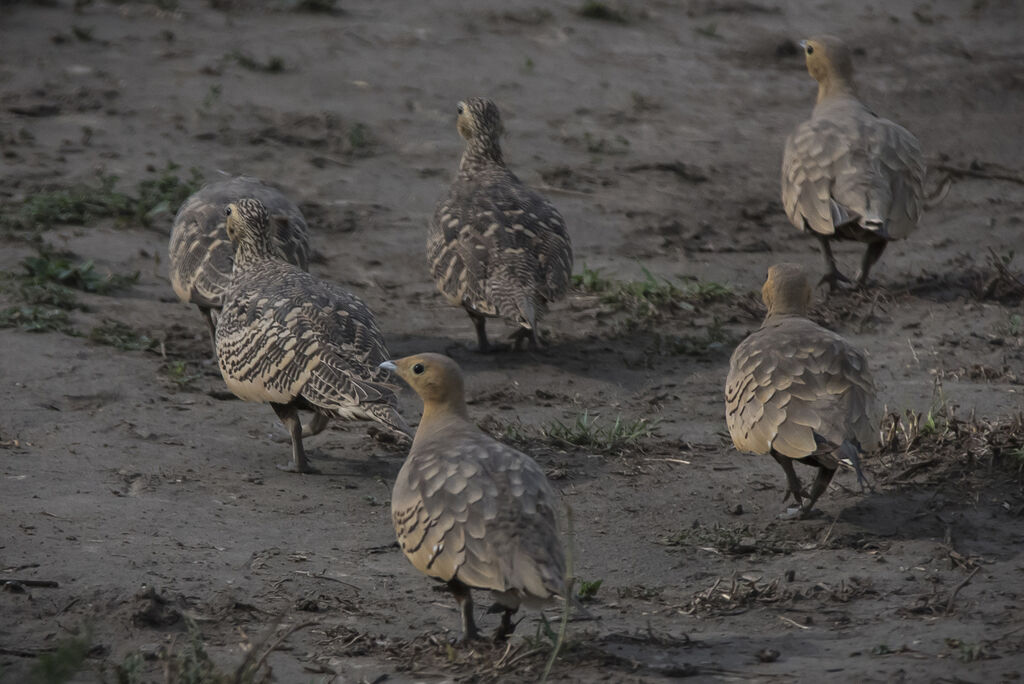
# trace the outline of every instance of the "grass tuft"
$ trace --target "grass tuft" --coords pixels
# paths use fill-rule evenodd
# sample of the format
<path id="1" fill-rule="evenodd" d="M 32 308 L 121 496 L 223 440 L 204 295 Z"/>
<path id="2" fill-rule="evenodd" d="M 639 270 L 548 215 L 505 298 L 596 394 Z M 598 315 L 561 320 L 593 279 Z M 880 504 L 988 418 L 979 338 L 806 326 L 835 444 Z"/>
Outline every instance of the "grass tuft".
<path id="1" fill-rule="evenodd" d="M 645 418 L 625 419 L 619 414 L 609 426 L 602 423 L 599 416 L 584 410 L 572 423 L 566 424 L 556 419 L 542 429 L 542 433 L 547 439 L 575 446 L 579 446 L 607 452 L 618 451 L 638 446 L 642 440 L 656 436 L 658 421 Z"/>

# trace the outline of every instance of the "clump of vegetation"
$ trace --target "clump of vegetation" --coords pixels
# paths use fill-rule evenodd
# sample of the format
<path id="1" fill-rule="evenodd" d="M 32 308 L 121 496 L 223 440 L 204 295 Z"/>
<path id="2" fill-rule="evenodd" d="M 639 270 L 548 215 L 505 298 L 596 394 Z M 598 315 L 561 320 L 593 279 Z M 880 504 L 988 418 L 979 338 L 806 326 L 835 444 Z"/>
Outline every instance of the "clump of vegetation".
<path id="1" fill-rule="evenodd" d="M 198 170 L 193 168 L 187 178 L 182 179 L 177 175 L 178 165 L 169 164 L 157 177 L 145 179 L 138 184 L 135 196 L 116 190 L 118 176 L 100 174 L 98 187 L 84 183 L 35 193 L 19 205 L 0 210 L 0 228 L 18 231 L 36 231 L 46 229 L 58 224 L 85 225 L 103 218 L 112 218 L 149 225 L 157 214 L 173 210 L 200 186 L 202 178 Z"/>
<path id="2" fill-rule="evenodd" d="M 348 130 L 346 140 L 346 152 L 355 157 L 368 157 L 373 155 L 378 144 L 377 140 L 368 126 L 360 122 L 356 122 L 351 125 Z"/>
<path id="3" fill-rule="evenodd" d="M 139 275 L 137 271 L 129 275 L 108 273 L 104 276 L 96 270 L 92 261 L 75 263 L 66 256 L 59 255 L 49 250 L 41 249 L 37 255 L 28 257 L 20 262 L 28 274 L 25 278 L 26 284 L 43 287 L 56 285 L 88 292 L 106 295 L 116 290 L 125 288 L 137 282 Z"/>
<path id="4" fill-rule="evenodd" d="M 161 369 L 163 373 L 169 380 L 182 389 L 186 389 L 192 386 L 195 381 L 201 378 L 203 374 L 199 371 L 191 366 L 187 361 L 181 360 L 176 360 L 164 364 Z"/>
<path id="5" fill-rule="evenodd" d="M 119 321 L 106 320 L 100 325 L 93 328 L 88 335 L 89 339 L 100 344 L 111 346 L 123 351 L 146 351 L 156 349 L 159 342 Z"/>
<path id="6" fill-rule="evenodd" d="M 599 0 L 586 0 L 580 7 L 577 12 L 581 17 L 615 23 L 624 24 L 628 23 L 628 19 L 624 13 Z"/>
<path id="7" fill-rule="evenodd" d="M 585 264 L 582 273 L 573 275 L 573 284 L 579 291 L 601 295 L 602 302 L 613 305 L 628 312 L 633 317 L 641 320 L 654 318 L 667 311 L 682 309 L 688 311 L 694 311 L 694 305 L 702 305 L 731 298 L 735 295 L 729 287 L 715 282 L 693 279 L 679 284 L 663 277 L 658 277 L 642 267 L 643 279 L 632 281 L 618 281 L 606 278 L 599 269 L 589 269 Z"/>
<path id="8" fill-rule="evenodd" d="M 63 331 L 70 334 L 72 331 L 68 314 L 64 309 L 38 305 L 19 305 L 0 310 L 0 328 L 17 327 L 29 332 Z"/>
<path id="9" fill-rule="evenodd" d="M 282 57 L 273 55 L 267 58 L 267 61 L 261 61 L 245 53 L 235 50 L 228 56 L 241 66 L 252 71 L 267 73 L 282 73 L 285 69 L 285 63 Z"/>
<path id="10" fill-rule="evenodd" d="M 592 154 L 599 154 L 616 155 L 625 154 L 628 150 L 630 146 L 629 140 L 621 135 L 617 135 L 611 140 L 604 137 L 600 137 L 589 132 L 584 132 L 584 136 L 583 141 L 588 152 Z"/>
<path id="11" fill-rule="evenodd" d="M 591 581 L 581 580 L 579 589 L 576 596 L 582 601 L 592 600 L 596 597 L 599 590 L 603 583 L 603 579 L 596 579 L 598 580 Z"/>
<path id="12" fill-rule="evenodd" d="M 82 669 L 89 654 L 92 649 L 91 640 L 86 636 L 77 636 L 61 641 L 52 652 L 44 653 L 38 656 L 30 671 L 30 681 L 34 684 L 63 684 L 69 681 Z"/>
<path id="13" fill-rule="evenodd" d="M 599 416 L 583 410 L 570 425 L 555 419 L 541 430 L 546 439 L 574 446 L 578 446 L 605 452 L 621 451 L 639 446 L 642 440 L 656 436 L 658 420 L 653 420 L 646 418 L 628 419 L 618 414 L 610 424 L 603 423 Z"/>

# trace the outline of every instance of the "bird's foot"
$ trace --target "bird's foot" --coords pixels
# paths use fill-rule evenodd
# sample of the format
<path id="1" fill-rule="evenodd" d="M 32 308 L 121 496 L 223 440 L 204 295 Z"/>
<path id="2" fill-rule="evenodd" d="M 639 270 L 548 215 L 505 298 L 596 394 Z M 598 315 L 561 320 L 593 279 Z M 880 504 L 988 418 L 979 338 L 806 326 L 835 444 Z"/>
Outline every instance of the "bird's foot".
<path id="1" fill-rule="evenodd" d="M 822 276 L 817 285 L 827 284 L 831 293 L 837 290 L 847 290 L 852 289 L 853 283 L 849 278 L 837 270 L 834 270 Z"/>
<path id="2" fill-rule="evenodd" d="M 531 351 L 538 351 L 541 347 L 536 331 L 530 328 L 522 327 L 510 335 L 509 338 L 512 342 L 515 350 L 519 351 L 523 349 L 525 343 Z"/>
<path id="3" fill-rule="evenodd" d="M 280 471 L 304 474 L 320 474 L 320 470 L 312 466 L 308 463 L 298 464 L 293 462 L 285 464 L 280 464 L 276 466 Z"/>
<path id="4" fill-rule="evenodd" d="M 823 516 L 821 511 L 801 505 L 789 507 L 785 511 L 778 516 L 780 520 L 805 520 Z"/>

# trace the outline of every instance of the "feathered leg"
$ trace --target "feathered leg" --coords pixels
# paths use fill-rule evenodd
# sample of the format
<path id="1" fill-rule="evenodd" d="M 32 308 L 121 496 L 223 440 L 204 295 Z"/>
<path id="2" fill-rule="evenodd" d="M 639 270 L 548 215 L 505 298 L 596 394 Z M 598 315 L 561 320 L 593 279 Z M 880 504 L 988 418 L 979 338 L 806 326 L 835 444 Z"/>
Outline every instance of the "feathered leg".
<path id="1" fill-rule="evenodd" d="M 880 257 L 887 247 L 888 241 L 881 239 L 869 243 L 863 256 L 861 268 L 856 281 L 858 286 L 862 287 L 866 286 L 870 270 Z"/>
<path id="2" fill-rule="evenodd" d="M 310 466 L 304 452 L 302 441 L 303 428 L 296 408 L 288 404 L 270 403 L 277 415 L 291 435 L 292 445 L 292 463 L 285 465 L 277 465 L 279 469 L 290 472 L 307 473 L 317 473 L 318 471 Z"/>
<path id="3" fill-rule="evenodd" d="M 216 337 L 216 326 L 211 309 L 209 307 L 199 306 L 198 307 L 208 327 L 213 353 L 213 358 L 217 360 Z"/>
<path id="4" fill-rule="evenodd" d="M 466 585 L 459 581 L 454 579 L 448 582 L 448 586 L 454 597 L 459 607 L 461 615 L 463 634 L 462 641 L 469 641 L 479 639 L 479 633 L 475 624 L 473 612 L 473 603 L 470 589 Z"/>
<path id="5" fill-rule="evenodd" d="M 838 287 L 840 283 L 850 283 L 849 278 L 844 275 L 839 271 L 833 254 L 831 248 L 831 238 L 827 236 L 818 235 L 825 263 L 828 273 L 822 277 L 818 284 L 828 283 L 830 291 L 835 291 Z"/>
<path id="6" fill-rule="evenodd" d="M 772 450 L 772 455 L 783 469 L 786 475 L 788 485 L 783 499 L 783 503 L 792 495 L 797 505 L 801 505 L 803 497 L 802 488 L 802 484 L 797 476 L 793 467 L 792 459 L 791 459 Z"/>
<path id="7" fill-rule="evenodd" d="M 836 471 L 835 467 L 831 469 L 818 465 L 818 472 L 806 502 L 801 507 L 800 517 L 808 517 L 812 510 L 815 502 L 826 490 Z"/>
<path id="8" fill-rule="evenodd" d="M 488 353 L 492 350 L 487 337 L 485 328 L 486 324 L 486 317 L 466 308 L 467 313 L 471 319 L 475 327 L 478 341 L 478 351 L 482 353 Z"/>

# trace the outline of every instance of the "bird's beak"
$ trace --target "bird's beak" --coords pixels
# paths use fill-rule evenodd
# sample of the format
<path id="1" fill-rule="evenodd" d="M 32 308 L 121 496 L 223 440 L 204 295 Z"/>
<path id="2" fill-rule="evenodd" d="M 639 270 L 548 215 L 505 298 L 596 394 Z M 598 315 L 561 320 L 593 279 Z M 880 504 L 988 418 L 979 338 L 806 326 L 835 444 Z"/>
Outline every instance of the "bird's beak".
<path id="1" fill-rule="evenodd" d="M 378 367 L 385 370 L 392 371 L 392 372 L 397 371 L 397 366 L 393 361 L 390 360 L 380 363 Z"/>
<path id="2" fill-rule="evenodd" d="M 806 50 L 807 46 L 807 40 L 800 40 L 798 44 L 802 49 Z"/>

